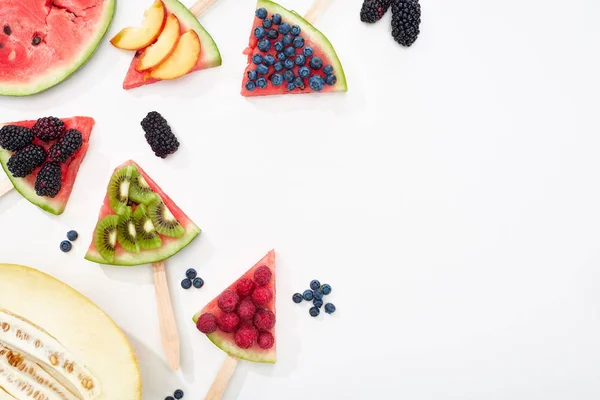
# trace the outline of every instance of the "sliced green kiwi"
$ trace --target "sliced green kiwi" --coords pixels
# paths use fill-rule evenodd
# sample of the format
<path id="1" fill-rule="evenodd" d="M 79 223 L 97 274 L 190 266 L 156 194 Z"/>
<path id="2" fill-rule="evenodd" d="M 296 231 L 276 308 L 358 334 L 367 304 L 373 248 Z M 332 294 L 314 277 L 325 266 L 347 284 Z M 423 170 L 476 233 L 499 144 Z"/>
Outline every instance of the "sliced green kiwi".
<path id="1" fill-rule="evenodd" d="M 129 191 L 129 199 L 133 202 L 139 204 L 148 204 L 154 200 L 158 197 L 156 193 L 152 191 L 152 190 L 142 175 L 138 173 L 134 178 L 131 183 Z"/>
<path id="2" fill-rule="evenodd" d="M 148 213 L 157 231 L 161 234 L 165 236 L 179 238 L 185 233 L 185 230 L 172 214 L 166 205 L 162 201 L 161 199 L 157 199 L 148 204 Z"/>
<path id="3" fill-rule="evenodd" d="M 152 221 L 147 212 L 147 207 L 143 204 L 137 207 L 133 215 L 135 223 L 139 245 L 141 249 L 150 250 L 160 248 L 162 245 L 162 241 Z"/>
<path id="4" fill-rule="evenodd" d="M 137 234 L 135 222 L 133 215 L 132 207 L 126 207 L 124 212 L 119 218 L 119 222 L 117 232 L 118 233 L 117 238 L 118 242 L 127 252 L 132 253 L 140 253 L 140 248 L 139 243 L 137 238 Z"/>
<path id="5" fill-rule="evenodd" d="M 118 214 L 121 214 L 125 212 L 128 205 L 131 182 L 139 173 L 135 167 L 130 165 L 131 166 L 126 166 L 114 172 L 109 183 L 107 190 L 111 209 Z"/>
<path id="6" fill-rule="evenodd" d="M 102 257 L 108 262 L 113 263 L 114 261 L 114 256 L 117 243 L 117 233 L 119 221 L 119 215 L 108 215 L 98 222 L 94 235 L 94 245 Z"/>

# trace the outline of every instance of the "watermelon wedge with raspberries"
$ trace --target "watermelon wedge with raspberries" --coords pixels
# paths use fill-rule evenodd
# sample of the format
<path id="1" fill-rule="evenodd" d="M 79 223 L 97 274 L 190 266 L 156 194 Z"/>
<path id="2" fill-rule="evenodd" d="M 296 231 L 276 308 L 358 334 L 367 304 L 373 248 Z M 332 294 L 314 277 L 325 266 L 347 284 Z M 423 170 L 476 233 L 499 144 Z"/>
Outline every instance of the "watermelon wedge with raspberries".
<path id="1" fill-rule="evenodd" d="M 181 35 L 191 29 L 195 31 L 200 41 L 201 46 L 201 50 L 199 58 L 196 64 L 188 73 L 220 66 L 222 62 L 221 56 L 218 48 L 215 42 L 211 36 L 203 27 L 198 20 L 190 11 L 187 7 L 177 0 L 162 0 L 167 12 L 167 17 L 170 15 L 175 15 L 179 21 Z M 139 59 L 145 49 L 138 50 L 131 63 L 123 84 L 123 88 L 127 90 L 154 83 L 159 82 L 160 79 L 151 78 L 146 71 L 139 71 L 135 68 L 138 65 Z"/>
<path id="2" fill-rule="evenodd" d="M 36 181 L 43 165 L 37 167 L 27 176 L 18 178 L 13 176 L 9 169 L 8 163 L 11 157 L 18 152 L 10 151 L 0 146 L 0 163 L 14 187 L 26 199 L 49 213 L 59 215 L 64 212 L 70 196 L 81 164 L 88 150 L 90 136 L 95 123 L 94 118 L 78 116 L 76 117 L 60 119 L 64 124 L 64 131 L 75 130 L 81 133 L 82 141 L 81 146 L 74 155 L 60 165 L 61 173 L 61 187 L 57 194 L 53 197 L 38 195 L 36 188 Z M 2 127 L 17 126 L 32 129 L 37 121 L 30 120 L 0 124 L 0 143 L 2 143 Z M 47 152 L 58 140 L 43 141 L 35 136 L 31 145 L 41 146 Z"/>
<path id="3" fill-rule="evenodd" d="M 0 95 L 17 96 L 25 96 L 35 94 L 54 86 L 67 78 L 83 65 L 93 54 L 110 26 L 115 10 L 115 0 L 2 0 L 0 6 Z"/>
<path id="4" fill-rule="evenodd" d="M 277 3 L 267 0 L 258 0 L 257 7 L 248 45 L 244 52 L 248 57 L 248 65 L 244 73 L 241 95 L 246 96 L 260 96 L 286 94 L 344 92 L 348 90 L 346 79 L 342 65 L 334 48 L 324 34 L 295 12 L 286 9 Z"/>
<path id="5" fill-rule="evenodd" d="M 276 285 L 275 252 L 272 250 L 234 283 L 214 299 L 199 312 L 193 316 L 193 320 L 199 330 L 206 335 L 215 345 L 228 354 L 235 357 L 253 362 L 270 363 L 276 363 L 276 338 L 275 334 L 276 308 Z"/>
<path id="6" fill-rule="evenodd" d="M 93 239 L 85 256 L 87 260 L 97 263 L 119 266 L 131 266 L 153 263 L 167 259 L 180 251 L 198 236 L 201 230 L 146 173 L 140 166 L 133 161 L 129 160 L 115 169 L 108 186 L 103 205 L 100 211 Z"/>

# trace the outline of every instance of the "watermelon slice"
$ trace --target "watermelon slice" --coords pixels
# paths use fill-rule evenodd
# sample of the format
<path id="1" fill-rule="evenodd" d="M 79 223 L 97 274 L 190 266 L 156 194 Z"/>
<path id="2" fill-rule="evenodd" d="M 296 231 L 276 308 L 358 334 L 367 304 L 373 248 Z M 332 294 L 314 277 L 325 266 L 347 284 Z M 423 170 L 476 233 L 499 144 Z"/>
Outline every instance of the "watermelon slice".
<path id="1" fill-rule="evenodd" d="M 2 0 L 0 8 L 0 95 L 25 96 L 41 92 L 63 81 L 84 64 L 92 55 L 110 26 L 115 8 L 115 0 Z"/>
<path id="2" fill-rule="evenodd" d="M 33 173 L 23 178 L 14 178 L 8 169 L 7 164 L 10 158 L 14 153 L 0 147 L 0 162 L 3 168 L 16 190 L 24 196 L 27 200 L 48 212 L 57 215 L 62 214 L 65 209 L 74 185 L 77 174 L 88 149 L 90 136 L 95 123 L 94 118 L 78 116 L 76 117 L 61 119 L 64 123 L 66 130 L 73 129 L 78 130 L 82 135 L 83 143 L 81 147 L 68 162 L 61 164 L 62 176 L 62 187 L 58 193 L 54 198 L 38 196 L 36 193 L 35 186 L 37 176 L 42 167 L 36 168 Z M 0 124 L 0 129 L 5 125 L 16 125 L 31 128 L 35 125 L 36 121 L 30 120 L 4 124 Z M 48 150 L 53 143 L 48 143 L 35 138 L 33 144 L 39 145 Z"/>
<path id="3" fill-rule="evenodd" d="M 199 330 L 204 331 L 209 339 L 218 347 L 229 355 L 242 359 L 254 362 L 269 363 L 276 363 L 275 323 L 276 303 L 276 285 L 275 252 L 272 250 L 234 283 L 213 300 L 199 312 L 193 316 L 193 320 Z M 247 331 L 255 329 L 261 333 L 252 345 L 249 341 L 243 347 L 251 346 L 247 348 L 240 347 L 239 338 L 236 342 L 236 336 L 243 330 Z M 222 318 L 226 318 L 236 313 L 240 321 L 232 332 L 227 333 L 221 329 L 231 330 L 222 323 Z M 204 321 L 212 319 L 211 314 L 218 322 L 218 326 L 213 332 L 207 333 L 214 329 L 205 329 Z M 261 312 L 265 317 L 272 316 L 273 326 L 267 329 L 262 325 L 263 321 L 260 317 Z M 233 292 L 238 294 L 238 301 L 235 305 L 229 300 L 223 301 L 225 297 Z M 248 313 L 242 310 L 246 305 L 252 308 L 251 303 L 256 309 L 255 313 Z M 264 292 L 273 294 L 267 302 L 257 300 L 264 297 Z M 264 273 L 267 269 L 271 273 L 267 283 Z M 223 311 L 224 306 L 226 310 L 235 307 L 235 313 Z"/>
<path id="4" fill-rule="evenodd" d="M 248 65 L 244 74 L 241 95 L 246 96 L 260 96 L 284 94 L 339 92 L 347 92 L 347 83 L 342 65 L 331 43 L 320 31 L 296 13 L 288 10 L 276 3 L 268 0 L 259 0 L 249 41 L 249 45 L 244 52 L 248 57 Z"/>
<path id="5" fill-rule="evenodd" d="M 90 261 L 98 263 L 119 266 L 130 266 L 153 263 L 167 259 L 186 247 L 201 231 L 193 222 L 161 189 L 135 162 L 130 160 L 116 168 L 108 188 L 103 205 L 100 211 L 94 239 L 90 245 L 85 258 Z M 101 222 L 113 220 L 123 222 L 128 218 L 132 218 L 137 221 L 137 216 L 145 213 L 148 217 L 139 224 L 136 221 L 133 235 L 138 238 L 137 249 L 125 244 L 121 238 L 121 231 L 112 231 L 107 233 L 113 245 L 112 255 L 108 255 L 100 248 L 99 235 L 102 235 Z M 111 185 L 122 171 L 127 171 L 127 176 L 132 179 L 126 187 L 119 184 L 119 189 L 125 196 L 123 207 L 115 207 L 114 199 L 111 202 Z M 170 231 L 161 230 L 159 223 L 154 217 L 150 218 L 150 214 L 157 204 L 166 206 L 164 213 L 160 214 L 164 221 L 175 221 L 177 228 Z M 135 178 L 141 178 L 138 185 L 145 191 L 146 195 L 141 197 L 134 189 L 135 185 L 131 182 Z M 144 235 L 148 236 L 144 245 L 141 241 Z M 129 206 L 135 200 L 141 203 Z"/>
<path id="6" fill-rule="evenodd" d="M 167 11 L 167 15 L 175 15 L 179 21 L 181 35 L 192 28 L 197 34 L 201 44 L 201 49 L 200 56 L 196 64 L 188 74 L 197 71 L 220 66 L 222 63 L 221 55 L 217 46 L 210 34 L 204 29 L 197 19 L 188 8 L 177 0 L 162 0 Z M 127 90 L 154 83 L 161 81 L 150 77 L 147 71 L 140 72 L 136 70 L 140 55 L 143 53 L 144 49 L 140 49 L 135 55 L 131 63 L 123 84 L 123 88 Z"/>

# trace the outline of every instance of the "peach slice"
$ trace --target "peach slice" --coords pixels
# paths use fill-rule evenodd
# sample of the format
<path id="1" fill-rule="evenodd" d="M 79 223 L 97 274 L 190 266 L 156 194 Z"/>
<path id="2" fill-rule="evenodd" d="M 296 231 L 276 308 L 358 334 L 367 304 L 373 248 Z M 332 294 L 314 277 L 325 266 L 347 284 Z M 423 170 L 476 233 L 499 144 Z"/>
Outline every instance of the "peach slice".
<path id="1" fill-rule="evenodd" d="M 179 40 L 180 34 L 179 21 L 175 15 L 171 14 L 167 18 L 165 25 L 160 35 L 155 43 L 146 48 L 140 57 L 135 70 L 142 71 L 155 67 L 161 63 L 172 54 Z"/>
<path id="2" fill-rule="evenodd" d="M 150 77 L 156 79 L 166 80 L 178 78 L 188 73 L 196 64 L 199 58 L 201 50 L 201 44 L 197 34 L 194 30 L 189 30 L 181 36 L 174 51 L 164 62 L 150 72 Z"/>
<path id="3" fill-rule="evenodd" d="M 111 42 L 115 47 L 126 50 L 138 50 L 146 47 L 153 43 L 160 34 L 163 29 L 166 15 L 166 11 L 164 5 L 161 0 L 156 0 L 152 6 L 144 12 L 144 19 L 141 27 L 129 27 L 125 28 L 112 38 Z"/>

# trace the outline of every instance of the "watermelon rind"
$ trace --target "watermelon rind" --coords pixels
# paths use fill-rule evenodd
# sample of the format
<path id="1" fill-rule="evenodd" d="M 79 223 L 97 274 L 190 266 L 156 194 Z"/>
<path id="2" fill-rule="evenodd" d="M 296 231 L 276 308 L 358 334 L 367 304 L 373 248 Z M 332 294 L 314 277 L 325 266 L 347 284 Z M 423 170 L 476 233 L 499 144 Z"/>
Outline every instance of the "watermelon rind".
<path id="1" fill-rule="evenodd" d="M 88 42 L 75 58 L 64 67 L 54 69 L 50 68 L 47 73 L 28 83 L 21 83 L 17 82 L 13 83 L 4 82 L 0 83 L 0 95 L 9 96 L 27 96 L 37 94 L 46 90 L 62 82 L 68 78 L 88 61 L 95 52 L 110 26 L 115 12 L 116 4 L 116 0 L 104 0 L 104 11 L 101 18 L 98 21 L 98 29 Z"/>

